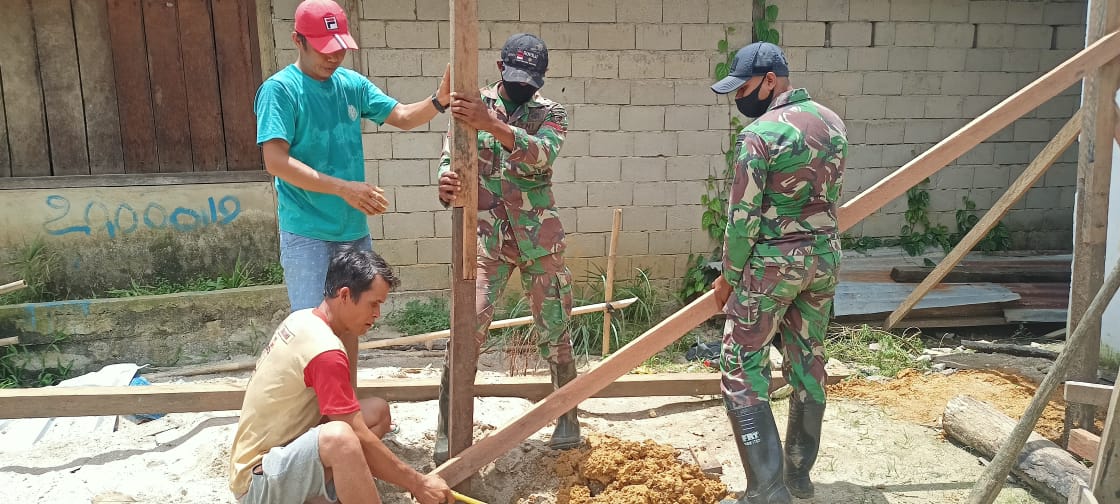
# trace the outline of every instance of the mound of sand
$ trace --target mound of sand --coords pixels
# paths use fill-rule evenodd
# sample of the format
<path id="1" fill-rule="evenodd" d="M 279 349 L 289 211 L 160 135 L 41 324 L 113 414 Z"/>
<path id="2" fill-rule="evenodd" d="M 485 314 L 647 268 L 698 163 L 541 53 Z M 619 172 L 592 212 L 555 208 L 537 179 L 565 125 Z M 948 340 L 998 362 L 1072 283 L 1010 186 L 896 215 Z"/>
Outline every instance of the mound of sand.
<path id="1" fill-rule="evenodd" d="M 592 503 L 615 504 L 650 504 L 668 502 L 684 504 L 716 504 L 728 493 L 727 487 L 718 479 L 705 475 L 698 466 L 681 462 L 677 457 L 677 449 L 648 440 L 641 442 L 624 441 L 610 436 L 593 434 L 588 437 L 587 447 L 562 453 L 555 462 L 555 471 L 562 481 L 557 496 L 557 504 L 581 504 Z"/>

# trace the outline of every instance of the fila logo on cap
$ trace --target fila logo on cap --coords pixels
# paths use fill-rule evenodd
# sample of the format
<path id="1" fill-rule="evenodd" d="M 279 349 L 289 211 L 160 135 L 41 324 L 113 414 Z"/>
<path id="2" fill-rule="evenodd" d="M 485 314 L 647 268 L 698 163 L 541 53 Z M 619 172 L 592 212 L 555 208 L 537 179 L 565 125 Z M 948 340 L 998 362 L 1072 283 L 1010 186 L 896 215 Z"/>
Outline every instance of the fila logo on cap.
<path id="1" fill-rule="evenodd" d="M 323 18 L 327 30 L 332 31 L 337 31 L 339 28 L 338 22 L 335 16 L 327 16 Z"/>

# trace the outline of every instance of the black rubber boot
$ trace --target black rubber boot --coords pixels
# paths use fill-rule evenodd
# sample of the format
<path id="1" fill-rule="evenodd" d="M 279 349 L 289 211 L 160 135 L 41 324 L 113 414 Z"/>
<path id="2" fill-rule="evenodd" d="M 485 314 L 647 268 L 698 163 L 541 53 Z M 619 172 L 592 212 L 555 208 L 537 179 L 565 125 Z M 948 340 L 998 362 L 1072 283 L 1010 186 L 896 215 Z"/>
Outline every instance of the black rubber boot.
<path id="1" fill-rule="evenodd" d="M 736 444 L 748 481 L 744 495 L 735 504 L 791 504 L 792 498 L 783 479 L 783 458 L 781 442 L 769 402 L 764 402 L 753 406 L 728 410 L 728 416 L 731 422 Z"/>
<path id="2" fill-rule="evenodd" d="M 799 498 L 806 499 L 813 497 L 814 487 L 809 475 L 818 454 L 825 407 L 824 403 L 810 402 L 801 402 L 795 393 L 790 399 L 785 446 L 785 481 L 790 493 Z"/>
<path id="3" fill-rule="evenodd" d="M 436 439 L 433 454 L 433 459 L 436 466 L 440 466 L 449 459 L 448 423 L 449 413 L 449 391 L 450 371 L 446 363 L 442 370 L 439 394 L 439 403 L 438 420 L 436 432 Z"/>
<path id="4" fill-rule="evenodd" d="M 550 448 L 557 450 L 566 450 L 579 447 L 581 443 L 580 427 L 577 415 L 577 409 L 573 409 L 558 417 L 556 426 L 550 442 Z M 558 389 L 577 377 L 575 361 L 569 361 L 564 364 L 549 363 L 554 387 Z"/>

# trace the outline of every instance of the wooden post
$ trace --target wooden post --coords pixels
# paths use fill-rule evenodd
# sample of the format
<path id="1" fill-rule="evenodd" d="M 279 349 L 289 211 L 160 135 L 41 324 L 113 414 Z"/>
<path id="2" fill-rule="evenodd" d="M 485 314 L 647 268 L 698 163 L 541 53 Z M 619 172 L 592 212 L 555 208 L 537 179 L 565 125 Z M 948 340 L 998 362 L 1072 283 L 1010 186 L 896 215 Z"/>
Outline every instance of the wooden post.
<path id="1" fill-rule="evenodd" d="M 1120 373 L 1118 373 L 1116 385 L 1112 389 L 1108 415 L 1098 448 L 1092 475 L 1092 488 L 1094 496 L 1101 502 L 1120 502 Z"/>
<path id="2" fill-rule="evenodd" d="M 999 493 L 1005 480 L 1054 391 L 1062 381 L 1079 352 L 1080 348 L 1094 339 L 1087 331 L 1088 326 L 1082 324 L 1068 338 L 1066 348 L 1062 351 L 1049 372 L 1039 385 L 1033 398 L 1014 429 L 1004 442 L 999 451 L 974 485 L 969 498 L 969 504 L 991 504 Z M 1120 287 L 1120 261 L 1111 272 L 1106 282 L 1095 295 L 1085 314 L 1086 318 L 1100 317 Z"/>
<path id="3" fill-rule="evenodd" d="M 839 231 L 845 231 L 959 157 L 1027 113 L 1076 83 L 1084 77 L 1086 73 L 1116 58 L 1120 53 L 1120 33 L 1110 32 L 1049 72 L 1023 88 L 885 178 L 844 204 L 839 211 Z"/>
<path id="4" fill-rule="evenodd" d="M 477 317 L 475 302 L 475 280 L 477 245 L 477 198 L 478 176 L 477 131 L 461 121 L 452 119 L 450 135 L 451 155 L 451 169 L 459 175 L 462 187 L 452 211 L 452 299 L 451 314 L 452 324 L 448 358 L 450 371 L 448 434 L 450 456 L 454 456 L 471 445 L 473 438 L 473 388 L 477 368 L 478 348 L 476 341 Z M 478 96 L 478 33 L 477 0 L 450 0 L 451 75 L 452 92 Z M 470 492 L 470 479 L 463 479 L 457 489 L 464 492 Z"/>
<path id="5" fill-rule="evenodd" d="M 1096 382 L 1100 348 L 1100 317 L 1086 318 L 1085 313 L 1094 293 L 1101 287 L 1105 270 L 1105 256 L 1111 163 L 1113 155 L 1116 119 L 1115 92 L 1120 81 L 1120 63 L 1114 59 L 1085 76 L 1082 101 L 1083 119 L 1081 141 L 1079 150 L 1074 222 L 1074 253 L 1067 325 L 1070 335 L 1082 323 L 1087 323 L 1091 340 L 1084 345 L 1066 378 L 1070 380 Z M 1120 0 L 1091 0 L 1087 25 L 1087 43 L 1093 43 L 1104 35 L 1120 28 Z M 1071 405 L 1066 409 L 1064 438 L 1072 428 L 1088 428 L 1092 426 L 1095 408 L 1085 405 Z"/>
<path id="6" fill-rule="evenodd" d="M 614 209 L 611 237 L 608 254 L 604 296 L 604 301 L 609 304 L 613 299 L 613 294 L 616 258 L 618 243 L 618 235 L 620 230 L 622 213 L 622 208 Z M 611 327 L 611 308 L 604 311 L 602 353 L 603 356 L 608 356 L 610 349 Z"/>
<path id="7" fill-rule="evenodd" d="M 1006 214 L 1015 203 L 1022 198 L 1033 185 L 1044 175 L 1046 171 L 1074 141 L 1081 127 L 1081 113 L 1079 110 L 1063 127 L 1030 164 L 1021 176 L 1009 187 L 1007 191 L 977 223 L 940 263 L 915 289 L 887 319 L 884 326 L 887 330 L 896 326 L 928 292 L 938 285 L 945 277 L 983 238 Z"/>
<path id="8" fill-rule="evenodd" d="M 484 466 L 515 447 L 535 432 L 613 382 L 721 310 L 716 301 L 714 291 L 709 291 L 676 313 L 661 322 L 604 360 L 595 368 L 579 376 L 544 399 L 537 403 L 522 415 L 436 468 L 432 473 L 441 477 L 450 484 L 454 485 L 469 478 Z"/>

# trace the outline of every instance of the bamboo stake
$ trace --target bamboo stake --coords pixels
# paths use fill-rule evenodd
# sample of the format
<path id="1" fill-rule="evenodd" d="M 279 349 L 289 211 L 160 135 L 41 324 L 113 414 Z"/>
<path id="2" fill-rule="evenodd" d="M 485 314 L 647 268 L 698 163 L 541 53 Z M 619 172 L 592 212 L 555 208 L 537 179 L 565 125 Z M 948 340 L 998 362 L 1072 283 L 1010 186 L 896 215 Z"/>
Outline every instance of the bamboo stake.
<path id="1" fill-rule="evenodd" d="M 622 213 L 622 208 L 614 209 L 614 215 L 609 250 L 607 260 L 607 266 L 604 298 L 605 302 L 610 303 L 613 298 L 613 294 L 615 270 L 615 266 Z M 607 309 L 604 314 L 603 331 L 602 356 L 608 356 L 610 349 L 611 324 L 612 310 Z"/>
<path id="2" fill-rule="evenodd" d="M 2 285 L 0 285 L 0 295 L 6 294 L 26 287 L 26 283 L 22 280 L 17 281 Z"/>
<path id="3" fill-rule="evenodd" d="M 0 339 L 0 347 L 19 344 L 19 337 L 10 337 L 8 338 L 4 338 Z"/>
<path id="4" fill-rule="evenodd" d="M 1065 380 L 1067 370 L 1076 358 L 1083 346 L 1094 339 L 1088 330 L 1089 324 L 1080 324 L 1066 342 L 1067 344 L 1037 389 L 1034 397 L 1014 429 L 1010 434 L 974 486 L 969 498 L 969 504 L 991 504 L 999 493 L 1008 474 L 1053 393 L 1059 384 Z M 1099 318 L 1120 287 L 1120 262 L 1113 269 L 1102 287 L 1093 298 L 1085 313 L 1085 319 Z"/>

